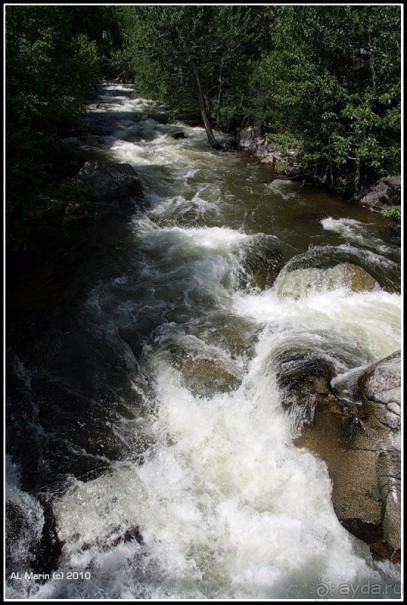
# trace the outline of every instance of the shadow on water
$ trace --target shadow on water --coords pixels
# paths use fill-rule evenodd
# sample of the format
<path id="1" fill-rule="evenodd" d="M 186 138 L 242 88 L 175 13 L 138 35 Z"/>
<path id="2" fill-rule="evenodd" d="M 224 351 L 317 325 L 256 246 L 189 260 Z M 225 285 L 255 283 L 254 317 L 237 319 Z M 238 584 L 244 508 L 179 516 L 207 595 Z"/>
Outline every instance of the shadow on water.
<path id="1" fill-rule="evenodd" d="M 139 457 L 147 445 L 131 425 L 142 413 L 139 395 L 135 392 L 132 377 L 139 372 L 138 360 L 145 339 L 156 326 L 150 320 L 127 329 L 103 323 L 103 313 L 95 320 L 99 310 L 89 308 L 87 298 L 92 288 L 126 272 L 129 266 L 137 266 L 137 258 L 127 212 L 123 214 L 118 209 L 106 217 L 76 220 L 64 227 L 67 232 L 58 242 L 58 233 L 51 231 L 39 235 L 39 252 L 8 267 L 7 292 L 7 440 L 9 452 L 21 467 L 21 486 L 32 492 L 69 474 L 83 478 L 114 460 Z M 139 135 L 119 131 L 121 125 L 135 126 L 147 118 L 163 124 L 169 121 L 165 113 L 142 108 L 137 111 L 109 111 L 110 99 L 116 95 L 132 98 L 135 92 L 118 87 L 109 89 L 107 97 L 101 98 L 102 111 L 87 111 L 81 120 L 87 132 L 86 141 L 94 144 L 94 148 L 80 149 L 82 134 L 66 145 L 78 155 L 70 168 L 75 169 L 78 161 L 93 159 L 112 160 L 108 149 L 120 140 L 133 139 Z M 159 171 L 164 177 L 165 166 L 140 166 L 147 180 Z"/>
<path id="2" fill-rule="evenodd" d="M 133 378 L 139 371 L 138 359 L 145 336 L 140 325 L 123 339 L 119 331 L 98 317 L 95 309 L 89 308 L 89 294 L 95 286 L 125 272 L 127 266 L 137 262 L 137 250 L 129 257 L 130 241 L 132 237 L 128 215 L 112 212 L 100 218 L 84 218 L 68 223 L 69 234 L 56 241 L 55 236 L 45 239 L 29 260 L 9 264 L 7 286 L 6 433 L 7 451 L 19 468 L 19 487 L 36 502 L 44 517 L 44 526 L 39 529 L 32 527 L 23 499 L 9 509 L 7 542 L 10 553 L 22 542 L 31 554 L 27 563 L 36 573 L 46 573 L 54 568 L 62 550 L 56 536 L 51 503 L 53 498 L 64 486 L 67 476 L 74 476 L 84 481 L 94 478 L 114 461 L 123 459 L 138 460 L 149 445 L 138 429 L 140 419 L 145 413 L 140 396 L 134 389 Z"/>
<path id="3" fill-rule="evenodd" d="M 127 443 L 112 432 L 111 424 L 121 419 L 137 417 L 137 395 L 131 385 L 131 376 L 138 371 L 137 358 L 141 351 L 144 334 L 135 331 L 130 345 L 110 326 L 104 326 L 93 320 L 86 304 L 88 293 L 94 285 L 124 272 L 129 262 L 128 254 L 130 229 L 127 216 L 115 215 L 99 221 L 85 219 L 75 226 L 75 235 L 67 248 L 50 250 L 48 256 L 38 258 L 36 263 L 11 281 L 7 299 L 8 352 L 7 411 L 8 447 L 15 461 L 22 463 L 22 480 L 25 487 L 32 490 L 65 473 L 80 475 L 123 456 L 136 456 L 144 449 L 135 436 Z M 123 401 L 132 401 L 133 409 Z"/>

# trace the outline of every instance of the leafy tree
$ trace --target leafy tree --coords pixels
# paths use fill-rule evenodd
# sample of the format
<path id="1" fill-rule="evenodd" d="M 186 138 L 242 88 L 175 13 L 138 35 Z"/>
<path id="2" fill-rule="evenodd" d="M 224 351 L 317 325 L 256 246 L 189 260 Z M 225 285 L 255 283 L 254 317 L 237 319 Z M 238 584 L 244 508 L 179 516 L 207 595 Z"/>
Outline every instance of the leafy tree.
<path id="1" fill-rule="evenodd" d="M 95 92 L 100 76 L 96 45 L 90 41 L 83 32 L 73 35 L 71 15 L 66 8 L 13 6 L 6 9 L 6 43 L 7 123 L 11 129 L 26 126 L 33 130 L 54 133 L 62 131 L 79 116 L 87 99 Z"/>
<path id="2" fill-rule="evenodd" d="M 87 101 L 94 95 L 100 80 L 100 63 L 95 42 L 89 40 L 84 30 L 78 27 L 77 15 L 68 7 L 45 6 L 21 6 L 6 7 L 6 150 L 7 154 L 6 171 L 8 223 L 10 237 L 15 237 L 15 227 L 21 219 L 26 204 L 32 194 L 49 178 L 58 144 L 58 139 L 69 131 L 77 123 Z"/>
<path id="3" fill-rule="evenodd" d="M 72 31 L 73 35 L 85 34 L 89 40 L 95 43 L 97 50 L 100 63 L 100 71 L 104 78 L 114 78 L 123 75 L 121 67 L 120 58 L 123 44 L 121 28 L 121 23 L 118 16 L 119 12 L 118 7 L 113 5 L 91 5 L 85 6 L 71 6 L 69 9 Z"/>
<path id="4" fill-rule="evenodd" d="M 143 93 L 163 101 L 171 106 L 189 110 L 198 106 L 207 134 L 210 145 L 216 149 L 221 149 L 212 132 L 212 120 L 215 115 L 216 125 L 230 123 L 236 112 L 242 83 L 249 70 L 250 63 L 260 51 L 264 29 L 259 24 L 267 18 L 267 11 L 254 11 L 248 7 L 236 6 L 179 6 L 175 7 L 147 6 L 143 7 L 125 7 L 122 11 L 125 34 L 125 40 L 137 85 Z"/>
<path id="5" fill-rule="evenodd" d="M 264 130 L 289 131 L 303 141 L 304 156 L 312 172 L 321 180 L 331 185 L 338 184 L 343 175 L 352 174 L 352 181 L 346 185 L 355 192 L 367 181 L 400 170 L 400 8 L 395 6 L 286 6 L 279 8 L 273 31 L 273 51 L 264 55 L 257 65 L 252 81 L 258 92 L 252 103 L 253 113 Z"/>

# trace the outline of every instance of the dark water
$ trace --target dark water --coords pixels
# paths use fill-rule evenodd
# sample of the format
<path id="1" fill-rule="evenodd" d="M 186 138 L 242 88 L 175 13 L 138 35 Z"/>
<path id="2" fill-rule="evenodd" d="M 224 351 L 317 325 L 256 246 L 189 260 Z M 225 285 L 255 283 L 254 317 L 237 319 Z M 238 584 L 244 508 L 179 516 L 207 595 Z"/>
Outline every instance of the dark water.
<path id="1" fill-rule="evenodd" d="M 393 564 L 372 562 L 367 546 L 350 536 L 337 522 L 330 499 L 330 484 L 324 464 L 291 444 L 291 425 L 281 408 L 275 373 L 279 350 L 312 350 L 331 361 L 338 375 L 400 349 L 400 246 L 388 222 L 377 215 L 321 191 L 276 177 L 268 167 L 251 161 L 240 153 L 217 153 L 207 146 L 204 130 L 181 123 L 163 124 L 152 118 L 152 103 L 136 97 L 127 86 L 105 86 L 102 109 L 93 108 L 86 118 L 93 134 L 85 140 L 70 141 L 94 156 L 132 164 L 145 186 L 146 205 L 129 217 L 121 213 L 79 225 L 74 245 L 48 262 L 27 270 L 10 294 L 7 399 L 7 500 L 8 506 L 7 581 L 9 598 L 125 599 L 144 598 L 232 599 L 343 596 L 340 585 L 353 590 L 376 583 L 382 598 L 397 596 L 400 570 Z M 344 279 L 342 262 L 358 264 L 378 281 L 375 290 L 352 292 Z M 183 140 L 170 136 L 183 130 Z"/>

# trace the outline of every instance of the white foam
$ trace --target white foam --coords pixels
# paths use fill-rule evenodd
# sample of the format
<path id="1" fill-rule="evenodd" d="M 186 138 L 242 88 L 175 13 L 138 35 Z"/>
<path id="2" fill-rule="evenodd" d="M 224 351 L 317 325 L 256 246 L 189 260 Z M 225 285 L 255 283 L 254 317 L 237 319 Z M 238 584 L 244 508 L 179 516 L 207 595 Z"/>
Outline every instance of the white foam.
<path id="1" fill-rule="evenodd" d="M 299 197 L 298 189 L 298 184 L 290 180 L 282 179 L 274 179 L 272 182 L 267 184 L 267 188 L 280 197 L 285 200 L 289 200 L 294 199 Z"/>
<path id="2" fill-rule="evenodd" d="M 205 249 L 227 254 L 231 251 L 238 249 L 241 244 L 253 238 L 254 237 L 241 232 L 225 227 L 198 228 L 192 227 L 182 227 L 176 226 L 165 228 L 159 228 L 150 220 L 144 218 L 134 222 L 135 233 L 143 239 L 143 247 L 148 248 L 152 248 L 168 246 L 170 254 L 171 248 L 176 247 L 178 252 L 182 251 L 186 246 L 198 254 L 204 252 Z M 180 254 L 179 262 L 183 262 L 184 258 Z"/>
<path id="3" fill-rule="evenodd" d="M 283 338 L 299 345 L 336 349 L 339 357 L 341 348 L 351 351 L 359 349 L 362 356 L 369 360 L 378 359 L 387 355 L 400 348 L 401 318 L 401 300 L 399 295 L 380 291 L 353 293 L 346 288 L 336 289 L 320 292 L 310 289 L 302 298 L 294 299 L 285 297 L 281 298 L 274 288 L 260 293 L 238 293 L 234 298 L 236 312 L 253 318 L 261 325 L 270 324 L 275 332 L 281 333 Z"/>
<path id="4" fill-rule="evenodd" d="M 302 596 L 312 596 L 312 588 L 306 589 L 307 582 L 318 577 L 360 581 L 366 578 L 381 579 L 354 550 L 353 541 L 337 521 L 330 500 L 331 485 L 324 464 L 309 454 L 291 446 L 286 420 L 278 410 L 278 393 L 273 378 L 260 370 L 259 364 L 253 364 L 246 382 L 236 393 L 198 399 L 181 385 L 177 371 L 160 358 L 156 359 L 156 418 L 154 428 L 156 443 L 142 466 L 116 463 L 107 475 L 86 483 L 76 481 L 56 505 L 60 538 L 65 540 L 65 563 L 85 561 L 98 573 L 106 572 L 106 556 L 96 546 L 97 538 L 101 544 L 110 527 L 120 524 L 139 525 L 144 538 L 144 545 L 130 544 L 128 556 L 143 559 L 144 591 L 145 598 L 160 598 L 167 594 L 174 598 L 285 598 L 294 578 L 298 585 L 303 585 Z M 123 559 L 123 552 L 117 548 L 117 558 L 109 572 L 111 577 L 124 566 L 131 573 L 129 562 Z M 80 548 L 86 541 L 95 546 L 81 554 Z M 137 599 L 139 589 L 134 584 L 130 594 Z"/>
<path id="5" fill-rule="evenodd" d="M 329 217 L 321 220 L 322 227 L 326 230 L 335 232 L 341 235 L 349 241 L 372 247 L 377 251 L 384 253 L 388 252 L 392 249 L 382 241 L 375 233 L 374 225 L 363 223 L 354 219 L 344 218 L 336 219 Z"/>
<path id="6" fill-rule="evenodd" d="M 7 529 L 8 560 L 10 572 L 30 572 L 31 566 L 35 559 L 34 548 L 38 546 L 41 539 L 44 523 L 44 516 L 42 508 L 37 500 L 20 487 L 20 469 L 12 460 L 11 456 L 6 455 L 6 488 L 5 501 L 8 509 L 7 514 L 9 523 L 14 525 Z M 21 580 L 8 583 L 12 594 L 21 598 L 21 594 L 31 589 L 31 582 L 21 573 Z"/>

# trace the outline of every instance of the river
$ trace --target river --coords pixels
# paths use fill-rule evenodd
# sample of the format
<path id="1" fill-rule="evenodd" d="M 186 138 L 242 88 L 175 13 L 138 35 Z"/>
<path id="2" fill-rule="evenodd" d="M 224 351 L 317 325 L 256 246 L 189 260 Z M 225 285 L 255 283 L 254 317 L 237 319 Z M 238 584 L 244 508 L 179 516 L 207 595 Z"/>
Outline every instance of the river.
<path id="1" fill-rule="evenodd" d="M 143 183 L 146 203 L 131 216 L 112 221 L 102 229 L 97 249 L 83 247 L 83 260 L 54 287 L 66 293 L 83 263 L 86 268 L 84 293 L 61 308 L 48 298 L 39 318 L 26 313 L 24 326 L 36 347 L 11 351 L 9 455 L 7 459 L 8 543 L 8 597 L 20 599 L 232 599 L 399 598 L 400 566 L 372 560 L 368 547 L 349 534 L 337 521 L 330 498 L 331 485 L 324 462 L 293 445 L 293 421 L 283 410 L 276 375 L 280 353 L 303 349 L 330 361 L 338 375 L 384 357 L 401 347 L 400 244 L 386 219 L 318 189 L 276 177 L 270 167 L 251 160 L 239 152 L 216 152 L 208 146 L 204 130 L 181 122 L 165 123 L 156 120 L 150 102 L 135 96 L 130 86 L 104 83 L 100 107 L 92 106 L 91 117 L 106 115 L 114 126 L 110 134 L 93 135 L 78 142 L 91 155 L 133 165 Z M 351 292 L 332 268 L 343 262 L 359 264 L 376 279 L 380 287 L 368 292 Z M 184 139 L 171 136 L 182 130 Z M 264 274 L 264 258 L 270 259 Z"/>

